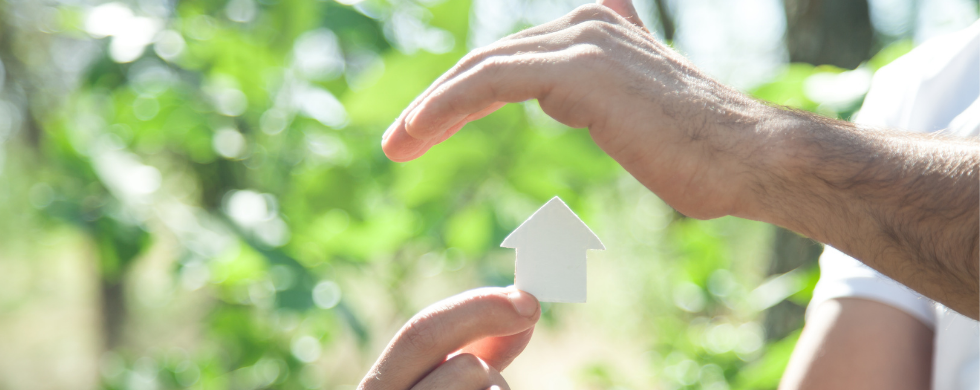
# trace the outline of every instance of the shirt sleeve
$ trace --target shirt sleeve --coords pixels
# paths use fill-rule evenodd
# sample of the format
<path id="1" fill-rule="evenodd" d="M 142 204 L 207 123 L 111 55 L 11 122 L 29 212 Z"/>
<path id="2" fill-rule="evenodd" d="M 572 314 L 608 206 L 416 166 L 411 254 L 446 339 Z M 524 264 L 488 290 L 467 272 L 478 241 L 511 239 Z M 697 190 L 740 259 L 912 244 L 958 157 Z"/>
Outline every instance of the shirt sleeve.
<path id="1" fill-rule="evenodd" d="M 867 266 L 859 261 L 830 246 L 826 246 L 819 260 L 821 272 L 821 277 L 815 289 L 810 303 L 807 309 L 807 317 L 821 303 L 831 299 L 840 298 L 861 298 L 876 301 L 900 309 L 918 319 L 923 323 L 931 328 L 935 327 L 935 311 L 933 301 L 920 295 L 914 291 Z"/>

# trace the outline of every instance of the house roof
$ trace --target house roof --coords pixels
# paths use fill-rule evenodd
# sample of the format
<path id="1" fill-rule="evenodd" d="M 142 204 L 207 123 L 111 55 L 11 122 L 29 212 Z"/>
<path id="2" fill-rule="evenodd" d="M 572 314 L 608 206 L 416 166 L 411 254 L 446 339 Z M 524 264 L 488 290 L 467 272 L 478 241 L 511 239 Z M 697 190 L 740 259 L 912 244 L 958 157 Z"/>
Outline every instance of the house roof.
<path id="1" fill-rule="evenodd" d="M 598 238 L 587 226 L 557 195 L 540 208 L 506 238 L 500 247 L 515 248 L 531 245 L 557 245 L 578 247 L 582 249 L 606 249 Z"/>

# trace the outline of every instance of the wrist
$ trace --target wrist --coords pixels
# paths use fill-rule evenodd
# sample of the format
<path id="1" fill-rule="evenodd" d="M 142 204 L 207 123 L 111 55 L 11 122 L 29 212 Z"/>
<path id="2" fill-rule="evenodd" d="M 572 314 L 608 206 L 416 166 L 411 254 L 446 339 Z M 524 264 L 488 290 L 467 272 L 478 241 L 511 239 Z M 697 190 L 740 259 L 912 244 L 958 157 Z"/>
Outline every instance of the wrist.
<path id="1" fill-rule="evenodd" d="M 744 174 L 742 178 L 743 183 L 737 210 L 733 215 L 738 217 L 761 221 L 791 228 L 787 215 L 799 215 L 799 207 L 791 207 L 787 210 L 789 199 L 799 198 L 799 194 L 806 191 L 807 173 L 812 171 L 812 167 L 807 168 L 808 155 L 814 154 L 809 148 L 813 146 L 812 140 L 808 140 L 809 132 L 820 131 L 812 128 L 815 124 L 814 117 L 807 113 L 768 105 L 764 105 L 758 109 L 756 126 L 747 142 L 749 151 L 744 157 Z"/>
<path id="2" fill-rule="evenodd" d="M 658 127 L 640 132 L 639 142 L 628 142 L 616 153 L 611 153 L 633 176 L 682 214 L 699 219 L 709 219 L 729 215 L 771 222 L 769 206 L 777 198 L 767 193 L 781 177 L 787 176 L 785 166 L 792 156 L 782 145 L 787 144 L 791 136 L 791 119 L 784 110 L 763 103 L 733 91 L 724 99 L 712 99 L 717 103 L 708 109 L 698 110 L 696 115 L 667 114 L 650 122 L 663 123 Z"/>
<path id="3" fill-rule="evenodd" d="M 829 238 L 823 226 L 828 203 L 834 204 L 837 212 L 851 214 L 846 209 L 853 206 L 838 189 L 848 185 L 847 180 L 855 176 L 860 168 L 860 161 L 868 157 L 869 145 L 875 142 L 849 122 L 828 118 L 798 110 L 769 106 L 764 120 L 760 121 L 760 133 L 764 139 L 758 141 L 765 152 L 757 154 L 755 173 L 749 187 L 749 200 L 744 214 L 738 216 L 781 226 L 825 243 Z M 859 224 L 867 223 L 854 221 Z"/>

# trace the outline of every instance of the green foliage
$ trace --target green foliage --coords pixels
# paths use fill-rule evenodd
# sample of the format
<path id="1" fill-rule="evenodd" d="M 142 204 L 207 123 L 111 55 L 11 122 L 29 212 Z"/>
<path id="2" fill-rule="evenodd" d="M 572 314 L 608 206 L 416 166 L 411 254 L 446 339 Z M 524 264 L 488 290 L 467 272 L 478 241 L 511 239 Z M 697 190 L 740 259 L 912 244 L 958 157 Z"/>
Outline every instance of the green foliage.
<path id="1" fill-rule="evenodd" d="M 758 361 L 746 367 L 736 376 L 733 387 L 735 389 L 773 389 L 777 388 L 780 380 L 798 339 L 800 335 L 800 330 L 780 340 L 767 346 L 764 357 Z"/>
<path id="2" fill-rule="evenodd" d="M 850 72 L 830 65 L 815 66 L 803 63 L 789 64 L 782 73 L 769 82 L 749 92 L 755 97 L 775 104 L 817 113 L 834 118 L 849 119 L 860 107 L 870 82 L 871 74 L 912 49 L 912 43 L 907 39 L 887 45 L 868 61 Z M 848 91 L 849 87 L 857 84 L 862 85 L 863 89 Z M 832 93 L 845 89 L 841 96 L 827 96 L 828 92 Z M 853 76 L 848 78 L 845 74 Z"/>
<path id="3" fill-rule="evenodd" d="M 10 243 L 39 233 L 58 234 L 67 227 L 86 234 L 103 283 L 128 285 L 131 318 L 124 318 L 130 337 L 104 354 L 100 379 L 105 389 L 138 388 L 144 379 L 163 389 L 342 388 L 357 379 L 396 325 L 436 298 L 483 285 L 512 284 L 511 254 L 495 246 L 546 199 L 560 195 L 583 219 L 621 239 L 610 262 L 629 269 L 606 290 L 628 294 L 629 310 L 544 305 L 542 327 L 559 334 L 584 316 L 610 321 L 605 327 L 631 336 L 630 345 L 643 349 L 652 382 L 669 388 L 775 388 L 798 334 L 766 345 L 749 287 L 761 284 L 771 231 L 767 225 L 731 218 L 700 222 L 676 214 L 633 180 L 592 142 L 587 132 L 568 128 L 547 118 L 535 101 L 505 106 L 411 163 L 392 163 L 379 150 L 380 135 L 413 99 L 465 54 L 471 9 L 469 1 L 415 2 L 369 0 L 350 6 L 327 0 L 261 0 L 249 21 L 231 21 L 231 1 L 177 1 L 174 15 L 156 20 L 184 44 L 178 54 L 167 54 L 161 39 L 131 61 L 113 58 L 112 37 L 96 39 L 92 63 L 85 67 L 76 90 L 32 91 L 23 105 L 32 107 L 27 134 L 8 141 L 2 174 L 9 187 L 0 191 L 0 226 Z M 792 63 L 775 80 L 752 91 L 753 96 L 773 103 L 845 118 L 860 106 L 860 97 L 833 104 L 817 101 L 805 86 L 813 77 L 845 74 L 843 69 Z M 163 319 L 150 315 L 162 306 L 141 307 L 138 265 L 163 259 L 170 273 L 162 293 L 171 301 L 192 300 Z M 447 50 L 403 50 L 390 29 L 393 16 L 410 17 L 429 32 L 455 41 Z M 309 75 L 296 44 L 311 35 L 336 41 L 338 58 L 315 58 L 309 61 L 337 61 L 343 67 Z M 577 381 L 591 389 L 631 386 L 615 363 L 598 361 L 575 367 Z M 59 12 L 60 34 L 84 40 L 86 11 L 64 5 Z M 159 320 L 188 331 L 190 342 L 146 336 L 137 324 Z M 42 84 L 46 69 L 31 70 L 28 59 L 0 51 L 9 69 L 28 69 L 17 77 Z M 815 267 L 798 274 L 802 289 L 787 298 L 805 305 L 820 274 Z M 865 66 L 874 71 L 911 48 L 907 41 L 887 47 Z M 39 55 L 49 49 L 28 35 L 16 35 L 18 49 Z M 178 323 L 186 315 L 193 324 Z"/>
<path id="4" fill-rule="evenodd" d="M 913 42 L 908 39 L 904 39 L 893 43 L 885 47 L 876 54 L 868 61 L 868 65 L 875 71 L 904 55 L 911 51 L 914 46 Z"/>

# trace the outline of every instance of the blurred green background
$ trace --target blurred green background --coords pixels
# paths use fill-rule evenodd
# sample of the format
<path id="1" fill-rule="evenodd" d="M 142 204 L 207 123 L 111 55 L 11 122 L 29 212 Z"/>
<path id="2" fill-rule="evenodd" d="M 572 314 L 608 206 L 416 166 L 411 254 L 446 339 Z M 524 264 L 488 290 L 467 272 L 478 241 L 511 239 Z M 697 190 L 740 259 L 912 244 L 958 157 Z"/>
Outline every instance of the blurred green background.
<path id="1" fill-rule="evenodd" d="M 803 323 L 802 313 L 819 273 L 815 261 L 820 245 L 766 224 L 732 218 L 698 222 L 678 214 L 641 186 L 595 146 L 585 131 L 567 128 L 546 117 L 534 101 L 510 105 L 473 124 L 417 161 L 392 164 L 379 149 L 380 134 L 412 99 L 468 51 L 516 30 L 556 18 L 585 1 L 561 0 L 140 0 L 113 2 L 74 0 L 1 0 L 0 5 L 0 389 L 353 389 L 391 336 L 415 312 L 439 299 L 476 287 L 512 284 L 514 252 L 497 247 L 505 236 L 551 196 L 560 195 L 600 236 L 609 250 L 589 253 L 589 304 L 543 305 L 544 316 L 528 349 L 505 374 L 514 389 L 774 389 Z M 977 18 L 977 1 L 850 0 L 644 1 L 636 5 L 653 32 L 713 75 L 762 99 L 848 120 L 859 107 L 874 71 L 926 39 L 964 26 Z"/>

